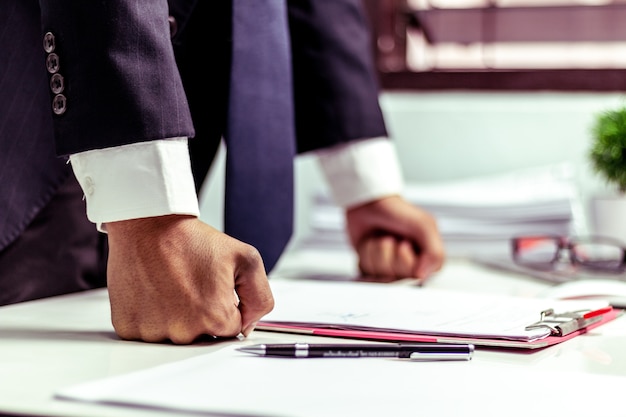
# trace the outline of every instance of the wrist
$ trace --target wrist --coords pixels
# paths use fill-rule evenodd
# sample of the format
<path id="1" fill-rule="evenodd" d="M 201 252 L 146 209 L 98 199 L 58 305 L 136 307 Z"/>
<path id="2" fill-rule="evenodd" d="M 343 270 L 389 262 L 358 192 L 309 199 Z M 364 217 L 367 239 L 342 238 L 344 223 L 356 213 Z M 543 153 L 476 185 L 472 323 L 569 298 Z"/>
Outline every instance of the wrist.
<path id="1" fill-rule="evenodd" d="M 177 226 L 185 222 L 197 220 L 197 216 L 172 214 L 172 215 L 157 216 L 140 218 L 117 221 L 105 223 L 106 228 L 110 239 L 120 235 L 127 236 L 131 234 L 140 236 L 144 236 L 150 234 L 156 230 L 165 231 Z"/>

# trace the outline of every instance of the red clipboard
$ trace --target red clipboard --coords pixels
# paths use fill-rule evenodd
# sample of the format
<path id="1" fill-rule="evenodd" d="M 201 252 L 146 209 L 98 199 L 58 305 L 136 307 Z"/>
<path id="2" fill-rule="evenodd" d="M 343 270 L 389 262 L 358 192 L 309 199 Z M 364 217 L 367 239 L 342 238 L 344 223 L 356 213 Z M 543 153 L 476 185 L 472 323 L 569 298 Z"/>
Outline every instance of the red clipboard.
<path id="1" fill-rule="evenodd" d="M 331 327 L 299 325 L 260 321 L 254 330 L 331 337 L 396 342 L 433 343 L 470 343 L 478 347 L 488 348 L 527 349 L 533 350 L 548 347 L 571 339 L 594 329 L 613 320 L 623 314 L 625 310 L 611 309 L 603 314 L 595 315 L 586 326 L 561 336 L 557 335 L 548 336 L 544 338 L 530 341 L 525 341 L 478 337 L 440 336 L 424 334 L 369 330 L 340 329 Z"/>

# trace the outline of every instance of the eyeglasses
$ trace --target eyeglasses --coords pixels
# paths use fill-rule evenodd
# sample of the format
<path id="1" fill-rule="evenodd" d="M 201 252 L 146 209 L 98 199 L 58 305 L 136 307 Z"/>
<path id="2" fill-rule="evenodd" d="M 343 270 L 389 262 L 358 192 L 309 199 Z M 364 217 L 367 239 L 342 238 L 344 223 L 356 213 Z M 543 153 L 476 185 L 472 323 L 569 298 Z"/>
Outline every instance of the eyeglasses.
<path id="1" fill-rule="evenodd" d="M 517 264 L 534 269 L 549 271 L 567 269 L 567 268 L 580 269 L 608 273 L 622 273 L 626 268 L 626 250 L 621 242 L 610 238 L 596 236 L 573 238 L 544 235 L 516 237 L 512 238 L 512 249 L 513 259 Z"/>

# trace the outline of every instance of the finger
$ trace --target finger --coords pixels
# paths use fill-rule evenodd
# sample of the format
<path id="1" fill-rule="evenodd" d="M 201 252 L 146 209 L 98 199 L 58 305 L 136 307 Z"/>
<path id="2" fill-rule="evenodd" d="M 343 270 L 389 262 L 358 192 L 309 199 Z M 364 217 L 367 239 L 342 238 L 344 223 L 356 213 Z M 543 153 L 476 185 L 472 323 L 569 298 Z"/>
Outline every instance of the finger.
<path id="1" fill-rule="evenodd" d="M 204 330 L 199 327 L 201 326 L 190 326 L 189 323 L 179 322 L 171 323 L 168 327 L 166 337 L 161 337 L 161 340 L 169 339 L 174 344 L 183 345 L 190 344 L 201 337 L 212 336 L 230 337 L 232 331 L 221 334 L 215 334 L 221 332 L 215 332 L 212 330 Z M 147 335 L 144 335 L 143 339 L 148 341 Z"/>
<path id="2" fill-rule="evenodd" d="M 396 247 L 397 243 L 395 237 L 390 235 L 378 236 L 365 239 L 367 250 L 362 252 L 360 255 L 362 262 L 361 272 L 365 275 L 391 278 L 395 277 L 394 268 L 396 253 Z"/>
<path id="3" fill-rule="evenodd" d="M 414 271 L 414 275 L 418 278 L 424 280 L 440 269 L 443 265 L 445 258 L 445 251 L 443 241 L 439 233 L 435 219 L 431 216 L 423 213 L 422 221 L 417 223 L 413 223 L 409 229 L 409 235 L 417 249 L 417 264 Z"/>
<path id="4" fill-rule="evenodd" d="M 247 337 L 256 327 L 258 323 L 259 322 L 252 322 L 244 327 L 241 333 L 244 337 Z"/>
<path id="5" fill-rule="evenodd" d="M 259 320 L 273 309 L 274 305 L 274 300 L 269 285 L 263 288 L 255 285 L 258 289 L 254 295 L 241 295 L 240 299 L 239 310 L 241 313 L 241 332 L 245 337 L 252 332 L 256 326 Z M 265 278 L 265 282 L 267 283 L 267 278 Z"/>
<path id="6" fill-rule="evenodd" d="M 225 288 L 220 292 L 219 296 L 212 297 L 210 305 L 205 302 L 202 306 L 198 306 L 199 311 L 194 316 L 203 318 L 200 325 L 196 327 L 193 322 L 185 323 L 194 332 L 196 337 L 203 335 L 207 335 L 219 337 L 230 337 L 237 336 L 241 331 L 241 313 L 237 305 L 233 296 L 232 277 L 230 277 L 231 283 L 229 288 Z"/>
<path id="7" fill-rule="evenodd" d="M 418 279 L 419 278 L 425 279 L 429 277 L 435 272 L 440 270 L 444 263 L 445 259 L 445 250 L 443 241 L 440 234 L 438 233 L 435 221 L 433 221 L 427 229 L 427 233 L 425 234 L 424 243 L 420 248 L 421 248 L 417 270 Z"/>
<path id="8" fill-rule="evenodd" d="M 424 252 L 419 256 L 416 271 L 416 277 L 422 280 L 426 280 L 436 272 L 440 270 L 443 264 L 445 257 L 443 251 L 439 252 Z"/>
<path id="9" fill-rule="evenodd" d="M 395 258 L 393 263 L 394 269 L 394 273 L 397 278 L 417 278 L 416 270 L 419 263 L 419 256 L 416 252 L 413 243 L 405 238 L 397 242 L 396 247 Z"/>
<path id="10" fill-rule="evenodd" d="M 363 240 L 363 250 L 359 254 L 361 273 L 366 276 L 379 276 L 378 270 L 380 269 L 380 244 L 376 237 L 369 237 Z"/>
<path id="11" fill-rule="evenodd" d="M 373 263 L 373 259 L 372 255 L 375 251 L 374 245 L 374 241 L 368 238 L 360 242 L 357 248 L 357 252 L 359 263 L 359 269 L 363 275 L 369 275 L 369 271 L 372 271 L 374 268 Z"/>
<path id="12" fill-rule="evenodd" d="M 390 235 L 389 235 L 372 238 L 374 245 L 373 245 L 375 249 L 372 255 L 374 268 L 371 272 L 373 275 L 385 277 L 394 277 L 394 265 L 396 241 L 394 237 Z"/>
<path id="13" fill-rule="evenodd" d="M 241 313 L 241 324 L 242 328 L 241 332 L 245 337 L 253 330 L 259 320 L 273 309 L 274 305 L 274 300 L 266 273 L 260 256 L 257 252 L 251 256 L 247 261 L 246 265 L 240 268 L 236 277 L 235 284 L 235 289 L 239 298 L 238 308 Z"/>

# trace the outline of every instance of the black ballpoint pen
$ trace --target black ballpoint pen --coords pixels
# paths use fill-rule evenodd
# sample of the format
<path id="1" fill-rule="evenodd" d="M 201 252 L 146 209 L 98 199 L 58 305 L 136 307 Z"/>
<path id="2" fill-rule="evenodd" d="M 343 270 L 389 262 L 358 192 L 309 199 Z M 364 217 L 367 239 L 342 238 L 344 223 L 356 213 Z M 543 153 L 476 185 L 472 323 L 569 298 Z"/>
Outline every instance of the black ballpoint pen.
<path id="1" fill-rule="evenodd" d="M 474 350 L 474 344 L 442 344 L 438 343 L 412 344 L 317 344 L 295 343 L 293 344 L 265 344 L 251 345 L 238 348 L 239 351 L 269 357 L 307 358 L 355 358 L 359 357 L 400 358 L 429 361 L 462 360 L 471 360 Z"/>

